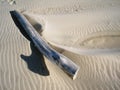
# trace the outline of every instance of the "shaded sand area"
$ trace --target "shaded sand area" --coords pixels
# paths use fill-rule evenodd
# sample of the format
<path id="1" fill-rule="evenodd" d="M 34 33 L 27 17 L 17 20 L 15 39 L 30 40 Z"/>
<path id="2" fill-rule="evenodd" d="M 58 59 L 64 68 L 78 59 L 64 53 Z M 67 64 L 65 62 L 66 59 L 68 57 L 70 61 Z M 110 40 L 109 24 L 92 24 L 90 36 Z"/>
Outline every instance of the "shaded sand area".
<path id="1" fill-rule="evenodd" d="M 100 0 L 59 0 L 36 0 L 32 1 L 28 0 L 16 0 L 16 4 L 12 4 L 5 0 L 1 0 L 0 3 L 0 90 L 119 90 L 120 86 L 120 55 L 119 51 L 120 45 L 119 41 L 120 39 L 120 0 L 107 0 L 106 1 Z M 41 24 L 43 29 L 42 34 L 43 38 L 52 45 L 57 50 L 72 60 L 78 65 L 80 66 L 80 71 L 78 72 L 77 79 L 73 80 L 55 65 L 53 64 L 43 56 L 37 50 L 27 37 L 25 32 L 19 30 L 14 23 L 10 15 L 9 11 L 13 10 L 15 9 L 20 10 L 26 15 L 36 20 L 38 22 L 34 22 L 31 20 L 32 25 L 35 27 L 36 24 Z M 96 53 L 95 49 L 106 49 L 110 50 L 115 49 L 114 52 L 118 51 L 116 54 L 104 55 L 94 55 L 84 54 L 84 55 L 76 53 L 70 52 L 75 50 L 79 50 L 84 49 L 83 50 L 93 49 Z M 72 46 L 74 50 L 70 50 Z M 36 28 L 39 30 L 41 27 Z M 60 48 L 55 47 L 59 46 Z M 107 51 L 110 52 L 112 51 Z"/>

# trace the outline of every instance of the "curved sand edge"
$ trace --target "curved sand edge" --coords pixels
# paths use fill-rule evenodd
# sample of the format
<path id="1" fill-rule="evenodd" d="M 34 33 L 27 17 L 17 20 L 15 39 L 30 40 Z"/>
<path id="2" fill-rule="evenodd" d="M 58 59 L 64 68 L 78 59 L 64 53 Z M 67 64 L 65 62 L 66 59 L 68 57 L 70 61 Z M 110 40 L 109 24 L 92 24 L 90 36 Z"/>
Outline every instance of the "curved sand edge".
<path id="1" fill-rule="evenodd" d="M 27 13 L 25 13 L 29 15 L 26 17 L 31 17 L 36 19 L 40 23 L 44 26 L 44 29 L 42 33 L 44 38 L 51 44 L 62 49 L 64 49 L 78 54 L 85 55 L 96 55 L 111 54 L 115 53 L 113 54 L 119 53 L 120 49 L 120 43 L 118 42 L 120 39 L 120 32 L 119 30 L 111 31 L 113 30 L 107 31 L 108 30 L 103 31 L 98 31 L 102 28 L 95 28 L 99 30 L 97 31 L 99 32 L 93 32 L 89 34 L 88 34 L 84 37 L 82 37 L 78 34 L 78 30 L 76 31 L 77 30 L 73 27 L 78 27 L 85 29 L 86 27 L 86 30 L 88 25 L 90 27 L 88 28 L 93 28 L 97 26 L 93 26 L 96 22 L 100 24 L 100 27 L 102 22 L 103 22 L 103 25 L 106 25 L 106 30 L 109 26 L 108 27 L 108 23 L 104 23 L 103 21 L 107 20 L 107 22 L 110 21 L 109 24 L 111 21 L 110 17 L 118 16 L 116 10 L 113 15 L 111 15 L 108 17 L 103 17 L 104 13 L 107 16 L 106 12 L 100 14 L 100 12 L 93 12 L 93 14 L 87 17 L 85 14 L 79 15 L 81 14 L 77 14 L 61 15 L 49 15 L 51 16 L 45 15 L 39 15 Z M 83 21 L 82 18 L 86 16 L 88 21 Z M 100 15 L 95 17 L 93 19 L 92 15 Z M 115 22 L 115 23 L 119 21 L 119 19 L 113 22 Z M 41 21 L 44 21 L 44 25 L 43 25 Z M 79 35 L 80 36 L 73 36 L 75 35 Z M 116 15 L 115 13 L 116 11 Z M 70 34 L 69 32 L 70 30 Z M 109 14 L 109 11 L 108 12 Z M 102 19 L 99 19 L 100 18 Z M 64 44 L 61 44 L 62 43 Z"/>

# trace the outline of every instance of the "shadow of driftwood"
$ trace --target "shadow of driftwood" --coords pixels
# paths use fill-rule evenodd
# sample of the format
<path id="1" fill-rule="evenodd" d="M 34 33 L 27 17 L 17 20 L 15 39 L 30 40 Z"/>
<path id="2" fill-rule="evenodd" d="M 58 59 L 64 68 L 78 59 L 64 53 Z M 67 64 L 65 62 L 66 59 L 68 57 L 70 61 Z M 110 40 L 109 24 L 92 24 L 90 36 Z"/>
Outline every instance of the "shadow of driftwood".
<path id="1" fill-rule="evenodd" d="M 25 31 L 24 29 L 19 22 L 15 16 L 14 18 L 14 15 L 12 11 L 10 11 L 10 13 L 15 24 L 19 29 L 23 36 L 29 40 L 31 42 L 30 45 L 32 53 L 30 56 L 26 56 L 22 54 L 21 53 L 21 58 L 27 63 L 28 67 L 32 72 L 37 73 L 41 75 L 48 76 L 49 74 L 49 72 L 45 64 L 45 62 L 43 56 L 36 48 L 35 46 L 34 48 L 34 45 L 32 41 L 28 35 Z M 42 26 L 39 26 L 39 31 L 41 27 Z M 37 23 L 37 29 L 38 27 L 39 23 L 38 25 Z"/>
<path id="2" fill-rule="evenodd" d="M 41 24 L 37 22 L 37 21 L 25 14 L 26 15 L 24 15 L 27 19 L 32 25 L 39 34 L 41 35 L 42 31 L 43 31 L 42 28 Z"/>
<path id="3" fill-rule="evenodd" d="M 46 76 L 49 75 L 49 72 L 45 64 L 45 62 L 43 56 L 37 49 L 38 48 L 35 48 L 33 43 L 31 41 L 30 45 L 32 52 L 33 53 L 29 56 L 26 56 L 22 54 L 21 57 L 24 61 L 26 61 L 27 64 L 29 69 L 33 72 L 38 73 L 38 74 Z"/>

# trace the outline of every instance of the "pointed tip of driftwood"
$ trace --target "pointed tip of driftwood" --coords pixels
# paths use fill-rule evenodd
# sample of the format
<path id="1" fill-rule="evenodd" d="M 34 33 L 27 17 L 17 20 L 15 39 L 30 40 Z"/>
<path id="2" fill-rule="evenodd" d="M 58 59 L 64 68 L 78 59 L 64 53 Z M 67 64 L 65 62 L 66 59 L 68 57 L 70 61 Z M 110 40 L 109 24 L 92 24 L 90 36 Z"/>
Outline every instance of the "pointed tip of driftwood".
<path id="1" fill-rule="evenodd" d="M 79 67 L 73 76 L 72 79 L 75 80 L 80 69 Z"/>

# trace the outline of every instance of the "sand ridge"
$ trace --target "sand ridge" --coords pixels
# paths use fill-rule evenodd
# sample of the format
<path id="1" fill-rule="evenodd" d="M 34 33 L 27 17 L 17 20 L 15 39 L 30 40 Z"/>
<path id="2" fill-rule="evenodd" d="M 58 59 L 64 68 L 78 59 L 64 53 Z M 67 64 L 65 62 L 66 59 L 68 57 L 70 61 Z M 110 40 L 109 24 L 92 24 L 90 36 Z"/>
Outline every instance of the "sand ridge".
<path id="1" fill-rule="evenodd" d="M 78 54 L 108 54 L 119 53 L 120 49 L 119 44 L 119 42 L 118 42 L 120 38 L 119 39 L 120 34 L 119 27 L 115 27 L 118 26 L 119 26 L 119 19 L 116 18 L 117 17 L 119 18 L 119 13 L 116 9 L 116 11 L 113 10 L 114 13 L 110 15 L 108 14 L 112 13 L 110 11 L 104 12 L 105 11 L 94 12 L 90 12 L 90 14 L 88 14 L 88 12 L 77 14 L 58 15 L 39 15 L 27 13 L 29 14 L 27 15 L 32 17 L 30 18 L 34 18 L 38 21 L 44 20 L 44 25 L 42 26 L 45 26 L 42 33 L 43 37 L 51 44 L 62 49 L 68 50 Z M 88 18 L 85 20 L 83 19 Z M 41 23 L 43 22 L 38 22 Z M 114 21 L 113 19 L 114 17 Z M 88 31 L 89 29 L 89 33 Z"/>

